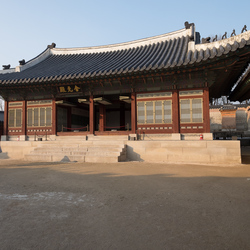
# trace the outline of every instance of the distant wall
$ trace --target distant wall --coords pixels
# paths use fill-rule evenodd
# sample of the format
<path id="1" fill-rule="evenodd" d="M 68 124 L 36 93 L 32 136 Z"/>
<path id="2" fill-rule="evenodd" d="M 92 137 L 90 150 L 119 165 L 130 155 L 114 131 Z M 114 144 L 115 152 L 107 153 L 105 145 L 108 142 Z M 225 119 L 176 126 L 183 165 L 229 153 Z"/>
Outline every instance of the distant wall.
<path id="1" fill-rule="evenodd" d="M 222 128 L 222 117 L 220 112 L 219 109 L 210 109 L 210 128 L 211 132 L 218 131 L 220 131 Z"/>
<path id="2" fill-rule="evenodd" d="M 235 110 L 222 110 L 220 107 L 216 108 L 210 108 L 210 128 L 211 132 L 230 131 L 230 130 L 235 131 L 247 133 L 250 133 L 250 106 L 242 107 L 238 107 L 235 104 L 236 108 Z"/>

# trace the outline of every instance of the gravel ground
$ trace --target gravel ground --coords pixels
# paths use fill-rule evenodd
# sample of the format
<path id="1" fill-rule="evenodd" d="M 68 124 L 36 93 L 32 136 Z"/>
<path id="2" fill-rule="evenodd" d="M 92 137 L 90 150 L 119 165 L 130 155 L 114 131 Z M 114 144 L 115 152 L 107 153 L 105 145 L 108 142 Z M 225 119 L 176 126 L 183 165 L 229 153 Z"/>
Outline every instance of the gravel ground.
<path id="1" fill-rule="evenodd" d="M 1 160 L 0 165 L 0 249 L 33 249 L 144 249 L 250 249 L 250 165 L 221 166 L 158 164 L 138 162 L 129 162 L 114 164 L 69 163 L 33 163 L 8 160 Z"/>

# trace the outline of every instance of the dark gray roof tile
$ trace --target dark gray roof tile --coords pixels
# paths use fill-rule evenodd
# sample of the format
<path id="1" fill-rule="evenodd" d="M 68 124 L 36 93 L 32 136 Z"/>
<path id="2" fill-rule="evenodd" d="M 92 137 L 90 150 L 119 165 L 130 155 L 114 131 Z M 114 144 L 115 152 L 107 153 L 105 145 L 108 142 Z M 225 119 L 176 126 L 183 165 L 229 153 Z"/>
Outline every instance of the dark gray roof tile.
<path id="1" fill-rule="evenodd" d="M 210 50 L 207 48 L 204 54 L 204 60 L 207 60 L 210 56 Z"/>
<path id="2" fill-rule="evenodd" d="M 199 50 L 195 50 L 192 55 L 192 57 L 190 63 L 191 64 L 193 64 L 197 61 L 199 52 L 197 51 Z"/>
<path id="3" fill-rule="evenodd" d="M 202 62 L 200 61 L 203 60 L 204 56 L 204 52 L 202 48 L 198 53 L 198 57 L 196 61 L 196 62 L 200 63 L 198 62 Z"/>
<path id="4" fill-rule="evenodd" d="M 238 42 L 235 41 L 232 45 L 232 51 L 236 51 L 239 47 L 239 46 Z"/>
<path id="5" fill-rule="evenodd" d="M 246 40 L 243 38 L 242 37 L 240 44 L 239 43 L 239 48 L 243 48 L 246 44 Z"/>
<path id="6" fill-rule="evenodd" d="M 80 48 L 81 52 L 77 49 L 58 49 L 54 48 L 45 50 L 41 55 L 37 56 L 34 60 L 39 60 L 37 64 L 32 64 L 32 60 L 28 61 L 23 67 L 25 69 L 19 72 L 4 74 L 0 74 L 0 83 L 5 84 L 13 84 L 26 83 L 62 81 L 74 79 L 96 78 L 113 75 L 118 75 L 153 70 L 159 70 L 172 68 L 186 66 L 204 61 L 230 53 L 242 48 L 250 44 L 250 33 L 246 32 L 237 36 L 212 43 L 204 44 L 195 44 L 189 39 L 190 35 L 186 30 L 181 30 L 179 33 L 167 35 L 161 37 L 145 39 L 138 43 L 136 41 L 115 46 L 88 48 Z M 43 53 L 47 55 L 41 61 L 39 58 Z M 189 43 L 193 43 L 188 50 Z"/>
<path id="7" fill-rule="evenodd" d="M 232 47 L 231 48 L 230 44 L 226 43 L 228 44 L 224 47 L 225 49 L 224 54 L 227 54 L 231 51 Z"/>

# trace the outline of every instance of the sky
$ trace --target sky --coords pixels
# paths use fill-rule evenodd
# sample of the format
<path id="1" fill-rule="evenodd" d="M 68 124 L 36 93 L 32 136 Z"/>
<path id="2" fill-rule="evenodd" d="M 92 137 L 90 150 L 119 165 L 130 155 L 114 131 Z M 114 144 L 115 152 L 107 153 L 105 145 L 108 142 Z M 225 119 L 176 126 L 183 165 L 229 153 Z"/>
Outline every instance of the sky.
<path id="1" fill-rule="evenodd" d="M 195 23 L 196 31 L 201 33 L 201 37 L 215 36 L 216 34 L 222 36 L 226 31 L 229 36 L 234 28 L 238 35 L 245 24 L 250 30 L 250 0 L 244 0 L 237 1 L 233 0 L 212 0 L 208 1 L 198 0 L 179 1 L 157 0 L 87 0 L 21 0 L 11 0 L 13 1 L 0 0 L 0 71 L 3 65 L 11 64 L 11 68 L 18 66 L 20 60 L 25 59 L 27 61 L 35 57 L 47 48 L 48 45 L 54 42 L 58 48 L 84 47 L 113 44 L 164 34 L 184 28 L 184 21 Z"/>

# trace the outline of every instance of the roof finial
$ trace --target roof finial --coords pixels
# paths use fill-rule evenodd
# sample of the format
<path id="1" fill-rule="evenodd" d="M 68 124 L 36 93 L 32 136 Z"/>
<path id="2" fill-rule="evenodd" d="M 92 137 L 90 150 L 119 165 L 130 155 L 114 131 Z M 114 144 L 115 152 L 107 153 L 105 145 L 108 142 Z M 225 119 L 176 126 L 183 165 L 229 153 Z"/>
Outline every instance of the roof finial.
<path id="1" fill-rule="evenodd" d="M 218 39 L 217 34 L 212 41 L 214 42 L 217 41 L 217 37 Z"/>
<path id="2" fill-rule="evenodd" d="M 2 65 L 4 71 L 5 70 L 10 69 L 10 65 L 11 67 L 10 63 L 9 65 Z"/>
<path id="3" fill-rule="evenodd" d="M 222 39 L 226 39 L 227 37 L 227 32 L 225 32 L 225 33 L 222 37 Z"/>
<path id="4" fill-rule="evenodd" d="M 206 43 L 210 43 L 210 41 L 211 37 L 205 37 L 207 38 L 202 38 L 202 44 Z"/>
<path id="5" fill-rule="evenodd" d="M 26 63 L 24 59 L 22 60 L 20 60 L 19 63 L 21 65 L 25 65 L 25 63 Z"/>
<path id="6" fill-rule="evenodd" d="M 231 37 L 234 36 L 236 36 L 235 30 L 234 28 L 232 34 L 231 32 Z"/>
<path id="7" fill-rule="evenodd" d="M 247 26 L 245 24 L 241 32 L 242 33 L 245 31 L 247 31 Z"/>
<path id="8" fill-rule="evenodd" d="M 190 29 L 191 26 L 194 26 L 194 23 L 189 23 L 187 20 L 184 24 L 184 25 L 186 29 Z"/>
<path id="9" fill-rule="evenodd" d="M 56 47 L 56 45 L 57 44 L 53 43 L 52 44 L 47 46 L 47 48 L 52 49 Z"/>

